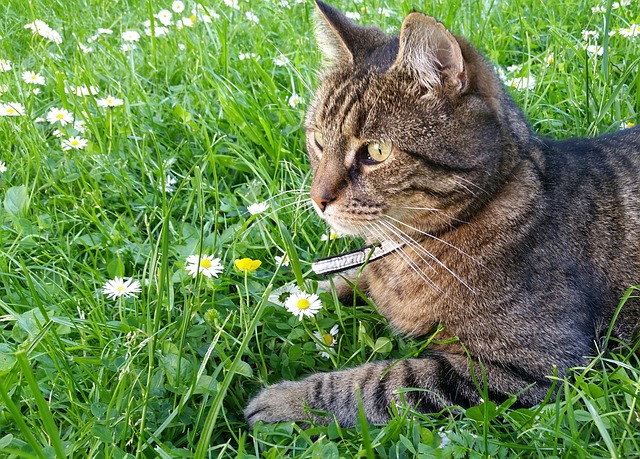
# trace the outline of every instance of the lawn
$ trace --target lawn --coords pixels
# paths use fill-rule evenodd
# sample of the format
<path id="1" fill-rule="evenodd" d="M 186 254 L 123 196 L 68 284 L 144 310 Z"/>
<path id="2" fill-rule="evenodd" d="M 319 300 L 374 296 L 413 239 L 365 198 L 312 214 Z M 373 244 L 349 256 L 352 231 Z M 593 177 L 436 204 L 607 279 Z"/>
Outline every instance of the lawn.
<path id="1" fill-rule="evenodd" d="M 332 294 L 321 293 L 322 309 L 313 317 L 297 318 L 282 303 L 291 287 L 315 294 L 318 280 L 309 270 L 312 260 L 358 246 L 358 242 L 332 235 L 311 210 L 306 197 L 311 177 L 304 149 L 303 117 L 321 65 L 313 34 L 312 0 L 182 0 L 10 0 L 0 11 L 0 347 L 0 457 L 50 458 L 299 457 L 423 457 L 637 457 L 640 453 L 640 362 L 631 350 L 624 348 L 597 356 L 589 367 L 577 369 L 571 378 L 554 377 L 559 396 L 531 409 L 512 409 L 509 401 L 429 416 L 400 410 L 388 426 L 311 426 L 305 430 L 292 423 L 248 429 L 241 413 L 249 398 L 267 384 L 380 359 L 417 356 L 434 337 L 411 340 L 393 334 L 373 305 L 340 304 Z M 519 0 L 445 1 L 336 0 L 332 3 L 363 24 L 375 24 L 395 34 L 407 12 L 417 9 L 437 17 L 455 33 L 468 37 L 496 66 L 538 132 L 557 138 L 613 132 L 640 122 L 640 10 L 638 1 Z M 335 334 L 332 346 L 323 346 L 315 335 Z"/>

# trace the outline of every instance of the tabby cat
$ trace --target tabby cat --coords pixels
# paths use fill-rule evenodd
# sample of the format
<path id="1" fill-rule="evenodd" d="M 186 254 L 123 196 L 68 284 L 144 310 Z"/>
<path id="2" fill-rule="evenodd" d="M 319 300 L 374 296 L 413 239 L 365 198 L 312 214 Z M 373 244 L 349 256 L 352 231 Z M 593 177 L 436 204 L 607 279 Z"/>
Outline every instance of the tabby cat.
<path id="1" fill-rule="evenodd" d="M 313 171 L 311 198 L 318 214 L 336 231 L 363 237 L 370 243 L 391 240 L 402 244 L 402 248 L 365 266 L 356 286 L 373 300 L 397 331 L 417 337 L 444 325 L 440 338 L 458 338 L 432 349 L 423 358 L 376 362 L 336 372 L 315 374 L 297 382 L 282 382 L 266 388 L 249 403 L 244 413 L 248 423 L 314 419 L 336 420 L 344 426 L 355 424 L 359 392 L 368 421 L 382 424 L 390 419 L 390 404 L 402 402 L 421 412 L 437 412 L 448 406 L 468 407 L 482 402 L 481 387 L 486 377 L 488 396 L 497 403 L 517 394 L 516 406 L 530 406 L 541 401 L 551 388 L 549 376 L 586 363 L 610 325 L 624 289 L 640 281 L 640 129 L 629 129 L 600 138 L 553 141 L 536 135 L 509 96 L 493 68 L 465 39 L 454 36 L 431 17 L 415 12 L 405 18 L 399 36 L 388 36 L 376 27 L 361 27 L 327 4 L 317 1 L 317 37 L 328 66 L 306 117 L 307 146 Z M 631 343 L 639 327 L 640 305 L 633 299 L 622 309 L 612 329 L 617 340 Z M 339 284 L 339 295 L 349 298 L 348 282 Z M 330 413 L 330 418 L 319 418 L 318 411 Z"/>

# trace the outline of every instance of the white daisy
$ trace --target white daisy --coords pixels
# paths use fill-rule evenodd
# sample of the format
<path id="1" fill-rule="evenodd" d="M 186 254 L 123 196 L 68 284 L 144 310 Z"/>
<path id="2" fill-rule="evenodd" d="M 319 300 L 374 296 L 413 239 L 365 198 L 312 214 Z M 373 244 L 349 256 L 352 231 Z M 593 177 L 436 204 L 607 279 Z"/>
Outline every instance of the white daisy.
<path id="1" fill-rule="evenodd" d="M 596 45 L 590 45 L 586 47 L 586 49 L 587 53 L 591 55 L 602 56 L 604 52 L 604 48 L 602 46 Z"/>
<path id="2" fill-rule="evenodd" d="M 513 65 L 507 66 L 507 71 L 511 73 L 516 73 L 520 71 L 521 71 L 523 66 L 520 64 L 515 64 Z"/>
<path id="3" fill-rule="evenodd" d="M 285 303 L 286 309 L 301 321 L 305 317 L 313 317 L 322 308 L 322 304 L 318 296 L 314 294 L 308 294 L 302 291 L 298 291 L 291 294 Z"/>
<path id="4" fill-rule="evenodd" d="M 171 7 L 174 12 L 177 13 L 181 13 L 184 11 L 185 7 L 184 3 L 181 1 L 178 0 L 173 2 Z"/>
<path id="5" fill-rule="evenodd" d="M 118 98 L 116 98 L 110 95 L 109 95 L 105 98 L 96 100 L 98 106 L 103 107 L 114 107 L 123 105 L 123 100 Z"/>
<path id="6" fill-rule="evenodd" d="M 288 104 L 292 107 L 294 108 L 300 104 L 304 102 L 304 101 L 298 94 L 294 93 L 289 97 Z"/>
<path id="7" fill-rule="evenodd" d="M 140 34 L 136 31 L 126 31 L 122 33 L 122 38 L 124 41 L 131 42 L 138 42 L 140 38 Z"/>
<path id="8" fill-rule="evenodd" d="M 87 54 L 93 52 L 93 48 L 85 45 L 83 43 L 79 42 L 78 41 L 78 46 L 84 54 Z"/>
<path id="9" fill-rule="evenodd" d="M 238 0 L 224 0 L 225 5 L 229 7 L 237 10 L 240 8 L 238 2 Z"/>
<path id="10" fill-rule="evenodd" d="M 32 71 L 26 71 L 22 73 L 22 78 L 27 84 L 44 85 L 45 83 L 45 78 L 39 74 Z"/>
<path id="11" fill-rule="evenodd" d="M 535 76 L 528 76 L 526 77 L 518 77 L 510 79 L 506 81 L 507 86 L 509 86 L 518 90 L 529 90 L 534 89 L 536 82 Z"/>
<path id="12" fill-rule="evenodd" d="M 165 36 L 169 33 L 169 29 L 166 27 L 162 26 L 158 26 L 154 28 L 154 36 L 156 37 L 160 37 Z M 151 29 L 145 29 L 145 33 L 148 37 L 152 35 L 152 33 Z"/>
<path id="13" fill-rule="evenodd" d="M 354 20 L 359 20 L 361 17 L 359 13 L 357 12 L 346 12 L 345 15 L 348 18 Z"/>
<path id="14" fill-rule="evenodd" d="M 38 34 L 43 37 L 59 45 L 62 41 L 62 38 L 60 34 L 49 26 L 42 20 L 37 19 L 32 23 L 27 24 L 23 27 L 26 28 L 31 29 L 34 34 Z"/>
<path id="15" fill-rule="evenodd" d="M 122 45 L 121 43 L 120 50 L 123 52 L 129 52 L 135 49 L 136 47 L 136 45 L 135 44 L 123 43 Z"/>
<path id="16" fill-rule="evenodd" d="M 246 19 L 257 24 L 258 22 L 259 24 L 259 18 L 253 12 L 249 11 L 248 11 L 245 13 Z"/>
<path id="17" fill-rule="evenodd" d="M 216 277 L 225 269 L 220 262 L 220 258 L 212 258 L 211 256 L 204 254 L 200 255 L 196 254 L 195 255 L 191 255 L 186 258 L 186 264 L 185 269 L 195 278 L 200 273 L 204 276 L 209 278 L 212 277 Z"/>
<path id="18" fill-rule="evenodd" d="M 106 28 L 98 28 L 98 34 L 105 34 L 109 35 L 113 34 L 113 30 Z"/>
<path id="19" fill-rule="evenodd" d="M 62 38 L 59 32 L 55 31 L 57 30 L 50 29 L 48 33 L 41 35 L 45 38 L 55 43 L 56 44 L 61 44 L 62 42 Z"/>
<path id="20" fill-rule="evenodd" d="M 5 72 L 6 72 L 12 69 L 12 65 L 10 60 L 2 59 L 0 59 L 0 73 Z"/>
<path id="21" fill-rule="evenodd" d="M 554 64 L 555 62 L 555 57 L 554 52 L 550 52 L 545 58 L 545 61 L 548 66 L 550 66 Z"/>
<path id="22" fill-rule="evenodd" d="M 317 339 L 316 347 L 320 352 L 321 357 L 328 359 L 330 358 L 330 353 L 334 353 L 334 346 L 337 342 L 337 337 L 339 329 L 337 323 L 327 332 L 321 333 L 317 331 L 312 332 Z"/>
<path id="23" fill-rule="evenodd" d="M 291 295 L 295 293 L 301 293 L 301 290 L 294 284 L 290 283 L 276 289 L 272 291 L 268 298 L 268 301 L 277 305 L 284 307 L 286 302 Z"/>
<path id="24" fill-rule="evenodd" d="M 140 282 L 131 278 L 125 281 L 122 277 L 115 277 L 114 279 L 106 282 L 103 287 L 103 294 L 107 295 L 107 299 L 113 299 L 121 297 L 127 298 L 128 297 L 137 297 L 136 293 L 142 292 Z"/>
<path id="25" fill-rule="evenodd" d="M 37 19 L 32 23 L 28 23 L 23 27 L 32 30 L 32 32 L 41 34 L 46 33 L 51 29 L 44 21 Z"/>
<path id="26" fill-rule="evenodd" d="M 162 188 L 162 183 L 160 186 L 160 191 L 162 191 L 166 193 L 171 193 L 175 191 L 175 186 L 174 186 L 177 182 L 177 180 L 170 175 L 168 173 L 167 175 L 164 182 L 164 188 Z"/>
<path id="27" fill-rule="evenodd" d="M 160 11 L 155 15 L 155 16 L 161 24 L 165 25 L 166 26 L 170 25 L 172 21 L 172 13 L 168 10 L 164 9 Z"/>
<path id="28" fill-rule="evenodd" d="M 290 61 L 286 56 L 282 55 L 279 57 L 274 59 L 274 64 L 279 67 L 284 66 L 290 63 Z"/>
<path id="29" fill-rule="evenodd" d="M 620 28 L 618 32 L 620 35 L 626 38 L 636 37 L 636 36 L 640 35 L 640 26 L 637 24 L 630 24 L 632 25 L 628 28 Z"/>
<path id="30" fill-rule="evenodd" d="M 15 102 L 11 102 L 4 104 L 0 104 L 0 116 L 20 116 L 24 115 L 25 109 L 23 104 Z"/>
<path id="31" fill-rule="evenodd" d="M 84 133 L 85 131 L 85 121 L 81 120 L 75 120 L 73 124 L 73 129 L 80 133 Z"/>
<path id="32" fill-rule="evenodd" d="M 62 140 L 61 145 L 63 151 L 67 151 L 71 149 L 82 149 L 88 144 L 88 140 L 77 136 L 74 136 L 67 139 Z"/>
<path id="33" fill-rule="evenodd" d="M 4 161 L 0 161 L 0 173 L 4 173 L 8 170 L 7 169 L 6 165 Z"/>
<path id="34" fill-rule="evenodd" d="M 267 210 L 269 206 L 267 202 L 258 202 L 260 203 L 255 203 L 248 206 L 247 210 L 251 215 L 255 215 L 263 212 Z"/>
<path id="35" fill-rule="evenodd" d="M 274 258 L 277 264 L 280 265 L 285 266 L 289 266 L 290 262 L 289 256 L 286 254 L 282 256 L 275 255 Z"/>
<path id="36" fill-rule="evenodd" d="M 595 31 L 583 30 L 581 35 L 583 40 L 585 41 L 589 41 L 590 38 L 598 39 L 599 35 L 599 32 Z"/>
<path id="37" fill-rule="evenodd" d="M 64 108 L 58 108 L 52 107 L 47 114 L 47 119 L 49 123 L 53 124 L 57 122 L 62 126 L 66 126 L 68 124 L 73 123 L 74 119 L 73 115 Z"/>

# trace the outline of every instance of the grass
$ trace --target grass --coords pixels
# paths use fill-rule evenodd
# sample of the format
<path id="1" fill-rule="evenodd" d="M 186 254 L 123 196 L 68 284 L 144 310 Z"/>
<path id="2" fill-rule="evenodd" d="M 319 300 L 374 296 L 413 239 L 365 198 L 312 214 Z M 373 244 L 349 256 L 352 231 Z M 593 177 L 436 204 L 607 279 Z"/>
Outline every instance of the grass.
<path id="1" fill-rule="evenodd" d="M 392 457 L 632 457 L 640 451 L 640 423 L 636 398 L 640 389 L 640 363 L 631 349 L 602 355 L 568 379 L 557 377 L 558 397 L 529 410 L 488 403 L 453 415 L 434 416 L 397 414 L 388 426 L 315 426 L 305 431 L 290 423 L 248 431 L 241 412 L 247 401 L 264 384 L 381 359 L 418 355 L 430 338 L 412 341 L 392 334 L 372 305 L 357 309 L 323 293 L 324 309 L 313 319 L 299 320 L 266 299 L 271 291 L 293 281 L 312 290 L 311 260 L 349 248 L 351 241 L 321 239 L 327 231 L 310 212 L 304 194 L 310 180 L 301 125 L 320 62 L 313 38 L 312 2 L 240 1 L 237 10 L 217 0 L 202 3 L 219 17 L 207 23 L 200 14 L 192 27 L 171 25 L 166 36 L 146 37 L 143 22 L 172 4 L 170 0 L 52 0 L 12 0 L 0 13 L 0 58 L 12 61 L 0 75 L 0 104 L 23 103 L 24 116 L 0 118 L 0 158 L 8 169 L 0 177 L 0 457 L 67 457 L 126 458 L 139 457 Z M 640 22 L 638 8 L 603 2 L 604 13 L 591 14 L 594 3 L 573 0 L 521 1 L 334 1 L 339 8 L 362 14 L 362 20 L 396 32 L 405 14 L 416 8 L 438 17 L 454 31 L 468 37 L 511 78 L 536 76 L 533 89 L 512 91 L 538 131 L 556 137 L 614 132 L 624 123 L 640 122 L 640 38 L 607 34 Z M 224 269 L 218 278 L 191 277 L 184 268 L 186 256 L 201 253 L 219 258 Z M 102 292 L 103 283 L 117 276 L 141 281 L 139 296 L 110 300 Z M 86 124 L 84 132 L 35 120 L 54 108 L 64 108 Z M 336 324 L 340 328 L 335 352 L 327 360 L 317 351 L 312 332 L 328 330 Z M 38 18 L 62 35 L 60 45 L 23 28 Z M 54 129 L 62 130 L 63 139 L 76 135 L 89 140 L 85 149 L 64 151 Z M 142 35 L 136 49 L 122 52 L 122 32 L 135 29 Z M 234 260 L 246 257 L 262 261 L 260 269 L 247 274 L 234 268 Z M 21 76 L 28 69 L 46 78 L 37 96 Z M 78 96 L 64 88 L 96 85 L 96 96 Z M 109 95 L 123 100 L 122 106 L 100 107 L 96 101 Z M 251 216 L 246 207 L 265 200 L 269 206 L 265 212 Z M 172 19 L 190 16 L 194 3 L 185 0 L 186 10 Z M 603 46 L 601 56 L 587 52 L 586 45 Z M 281 266 L 274 257 L 288 254 L 290 266 Z M 600 36 L 583 39 L 582 30 L 598 31 Z M 89 41 L 100 27 L 114 30 Z M 300 104 L 288 103 L 295 93 L 304 101 Z M 94 49 L 85 54 L 77 43 Z M 245 16 L 254 12 L 258 25 Z M 387 18 L 377 8 L 392 10 Z"/>

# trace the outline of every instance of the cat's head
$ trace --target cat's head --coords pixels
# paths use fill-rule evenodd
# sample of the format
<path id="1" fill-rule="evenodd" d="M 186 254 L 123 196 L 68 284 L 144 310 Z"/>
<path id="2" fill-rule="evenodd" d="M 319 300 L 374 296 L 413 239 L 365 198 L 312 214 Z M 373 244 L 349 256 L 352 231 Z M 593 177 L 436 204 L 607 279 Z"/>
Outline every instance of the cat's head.
<path id="1" fill-rule="evenodd" d="M 432 18 L 419 13 L 412 13 L 404 19 L 399 37 L 388 36 L 378 28 L 359 26 L 330 6 L 317 0 L 317 36 L 319 45 L 327 61 L 320 85 L 306 117 L 307 146 L 313 171 L 311 197 L 317 213 L 339 232 L 365 236 L 368 240 L 385 239 L 397 228 L 415 238 L 419 231 L 437 233 L 456 225 L 482 207 L 501 186 L 515 160 L 515 130 L 524 136 L 529 130 L 510 102 L 492 68 L 469 44 L 453 35 Z"/>

